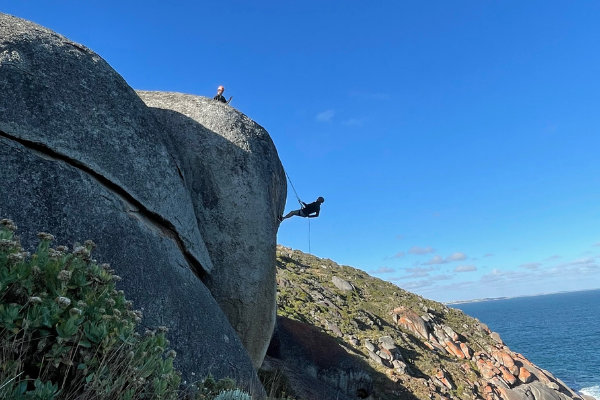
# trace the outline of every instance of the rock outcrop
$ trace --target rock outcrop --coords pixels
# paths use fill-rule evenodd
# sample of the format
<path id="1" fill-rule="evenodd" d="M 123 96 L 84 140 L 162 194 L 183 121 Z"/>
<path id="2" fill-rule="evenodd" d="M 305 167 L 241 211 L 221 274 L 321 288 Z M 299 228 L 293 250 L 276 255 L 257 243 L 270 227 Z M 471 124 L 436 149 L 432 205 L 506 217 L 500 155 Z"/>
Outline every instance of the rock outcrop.
<path id="1" fill-rule="evenodd" d="M 171 345 L 177 352 L 176 364 L 187 380 L 210 373 L 216 377 L 231 377 L 260 388 L 254 368 L 270 337 L 275 304 L 275 217 L 283 208 L 285 185 L 279 160 L 267 133 L 246 117 L 227 106 L 226 111 L 206 107 L 201 112 L 216 114 L 207 118 L 220 119 L 227 132 L 255 152 L 224 146 L 207 151 L 199 158 L 181 150 L 181 139 L 159 121 L 156 110 L 150 109 L 116 72 L 99 56 L 87 48 L 36 24 L 4 14 L 0 14 L 0 173 L 0 218 L 11 218 L 19 227 L 22 244 L 31 249 L 37 244 L 36 233 L 42 231 L 54 233 L 57 243 L 69 245 L 89 239 L 99 245 L 94 255 L 99 261 L 110 263 L 122 280 L 119 286 L 144 314 L 143 324 L 150 327 L 162 325 L 169 327 Z M 254 329 L 233 329 L 216 298 L 232 292 L 236 283 L 241 293 L 233 302 L 238 313 L 268 322 L 260 334 Z M 223 252 L 247 252 L 248 269 L 243 265 L 231 273 L 237 280 L 228 281 Z M 258 343 L 251 360 L 238 335 L 248 343 Z M 218 208 L 219 215 L 211 219 L 206 215 L 227 202 L 232 208 Z M 242 246 L 242 235 L 247 235 L 248 243 L 242 249 L 226 248 L 226 244 Z M 238 299 L 251 292 L 256 296 L 255 302 L 243 302 Z M 238 217 L 256 211 L 256 219 Z M 249 227 L 242 226 L 259 218 L 265 219 Z M 236 185 L 236 198 L 233 191 L 222 190 Z M 205 242 L 203 235 L 218 235 Z M 236 161 L 228 165 L 221 158 Z"/>
<path id="2" fill-rule="evenodd" d="M 391 284 L 369 276 L 361 271 L 280 246 L 278 250 L 278 281 L 286 283 L 278 288 L 279 314 L 320 328 L 352 357 L 369 364 L 370 368 L 364 368 L 373 379 L 372 398 L 386 399 L 439 400 L 457 399 L 468 400 L 582 400 L 580 396 L 550 373 L 536 366 L 520 354 L 512 351 L 504 345 L 500 337 L 483 324 L 457 310 L 405 291 Z M 350 292 L 336 284 L 336 277 L 350 283 L 354 289 Z M 311 343 L 312 354 L 320 354 L 321 344 Z M 339 332 L 329 329 L 331 325 L 338 326 Z M 336 399 L 333 395 L 322 400 Z"/>
<path id="3" fill-rule="evenodd" d="M 285 175 L 272 140 L 263 128 L 235 109 L 207 98 L 176 93 L 137 92 L 168 131 L 173 141 L 182 176 L 191 195 L 197 223 L 208 248 L 214 267 L 205 282 L 238 333 L 256 368 L 262 363 L 275 322 L 275 261 L 277 216 L 283 213 L 286 195 Z"/>

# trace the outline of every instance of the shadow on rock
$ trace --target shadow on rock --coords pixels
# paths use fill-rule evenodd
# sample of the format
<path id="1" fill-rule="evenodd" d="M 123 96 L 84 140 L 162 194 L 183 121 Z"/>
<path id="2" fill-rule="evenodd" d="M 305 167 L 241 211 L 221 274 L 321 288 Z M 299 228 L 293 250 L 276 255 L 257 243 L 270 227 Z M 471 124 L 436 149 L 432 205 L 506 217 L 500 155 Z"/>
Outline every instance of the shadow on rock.
<path id="1" fill-rule="evenodd" d="M 346 400 L 364 398 L 385 398 L 378 393 L 373 393 L 374 381 L 388 380 L 387 376 L 373 368 L 359 356 L 351 354 L 352 348 L 344 349 L 337 340 L 320 330 L 314 326 L 283 317 L 277 317 L 277 326 L 269 347 L 262 370 L 278 370 L 284 375 L 298 397 L 307 400 Z M 415 396 L 406 391 L 404 398 L 414 400 Z M 403 392 L 402 388 L 396 383 L 397 393 Z"/>

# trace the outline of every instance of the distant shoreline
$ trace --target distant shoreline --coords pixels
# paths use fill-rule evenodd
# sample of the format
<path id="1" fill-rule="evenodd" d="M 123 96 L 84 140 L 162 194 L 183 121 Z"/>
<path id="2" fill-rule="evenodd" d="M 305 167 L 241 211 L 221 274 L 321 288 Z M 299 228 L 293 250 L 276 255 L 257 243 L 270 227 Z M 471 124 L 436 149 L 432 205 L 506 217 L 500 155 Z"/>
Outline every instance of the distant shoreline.
<path id="1" fill-rule="evenodd" d="M 589 291 L 600 290 L 600 288 L 593 289 L 585 289 L 565 291 L 561 291 L 545 293 L 541 293 L 528 295 L 522 295 L 506 297 L 483 298 L 479 299 L 466 300 L 462 300 L 447 302 L 443 302 L 444 305 L 453 305 L 458 304 L 471 303 L 491 301 L 504 300 L 517 298 L 530 297 L 535 297 L 549 295 L 568 293 L 584 292 Z"/>

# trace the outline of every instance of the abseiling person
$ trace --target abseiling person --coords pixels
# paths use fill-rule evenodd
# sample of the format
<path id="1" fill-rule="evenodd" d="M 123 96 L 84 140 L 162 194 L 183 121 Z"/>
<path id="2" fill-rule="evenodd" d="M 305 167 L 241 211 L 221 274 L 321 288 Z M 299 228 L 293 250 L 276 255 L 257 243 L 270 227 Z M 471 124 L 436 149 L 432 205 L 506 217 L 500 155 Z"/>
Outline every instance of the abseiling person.
<path id="1" fill-rule="evenodd" d="M 291 211 L 287 215 L 278 217 L 280 222 L 284 220 L 293 216 L 298 216 L 306 218 L 314 218 L 319 217 L 321 204 L 325 202 L 323 197 L 319 197 L 315 202 L 307 204 L 308 203 L 301 202 L 302 208 L 298 210 Z"/>

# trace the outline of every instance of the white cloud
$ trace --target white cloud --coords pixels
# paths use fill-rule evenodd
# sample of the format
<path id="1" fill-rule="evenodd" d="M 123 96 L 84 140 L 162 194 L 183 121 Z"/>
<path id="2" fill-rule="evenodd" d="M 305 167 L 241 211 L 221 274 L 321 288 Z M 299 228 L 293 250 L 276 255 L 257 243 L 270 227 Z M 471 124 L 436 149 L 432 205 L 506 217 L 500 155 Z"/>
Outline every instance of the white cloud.
<path id="1" fill-rule="evenodd" d="M 369 273 L 381 274 L 386 273 L 390 273 L 395 272 L 395 269 L 386 267 L 384 265 L 384 267 L 377 268 L 379 269 L 369 271 Z"/>
<path id="2" fill-rule="evenodd" d="M 433 257 L 433 258 L 426 262 L 422 263 L 422 265 L 433 265 L 444 264 L 448 262 L 449 261 L 444 260 L 441 256 L 437 255 Z"/>
<path id="3" fill-rule="evenodd" d="M 398 277 L 390 278 L 390 280 L 394 281 L 408 279 L 420 278 L 429 276 L 429 272 L 433 270 L 434 269 L 433 267 L 425 268 L 420 267 L 417 267 L 413 268 L 404 268 L 404 269 L 407 273 L 408 274 Z"/>
<path id="4" fill-rule="evenodd" d="M 590 265 L 595 264 L 595 259 L 590 257 L 586 258 L 584 258 L 575 260 L 570 262 L 562 263 L 557 266 L 557 268 L 562 268 L 574 266 Z"/>
<path id="5" fill-rule="evenodd" d="M 401 251 L 401 252 L 396 253 L 392 258 L 402 258 L 405 254 L 405 253 Z"/>
<path id="6" fill-rule="evenodd" d="M 433 253 L 435 250 L 429 246 L 422 248 L 418 246 L 412 246 L 408 251 L 408 253 L 412 254 L 421 255 L 426 254 Z"/>
<path id="7" fill-rule="evenodd" d="M 527 263 L 519 265 L 520 268 L 531 269 L 536 269 L 538 268 L 543 264 L 534 262 L 532 263 Z"/>
<path id="8" fill-rule="evenodd" d="M 593 247 L 600 247 L 600 242 L 598 242 L 594 244 Z"/>
<path id="9" fill-rule="evenodd" d="M 426 287 L 431 286 L 435 284 L 440 281 L 452 279 L 452 275 L 436 275 L 424 279 L 406 283 L 399 287 L 408 290 L 413 290 Z"/>
<path id="10" fill-rule="evenodd" d="M 404 239 L 404 235 L 399 235 L 401 234 L 394 236 L 397 238 L 395 239 L 402 240 Z"/>
<path id="11" fill-rule="evenodd" d="M 342 121 L 342 124 L 348 126 L 362 126 L 363 124 L 366 120 L 364 119 L 360 119 L 350 118 L 350 119 Z"/>
<path id="12" fill-rule="evenodd" d="M 483 257 L 490 257 L 494 255 L 495 254 L 490 253 L 486 253 Z"/>
<path id="13" fill-rule="evenodd" d="M 520 293 L 529 293 L 533 290 L 544 292 L 545 288 L 559 282 L 563 287 L 567 280 L 574 282 L 599 282 L 600 272 L 600 264 L 598 258 L 586 257 L 561 263 L 551 268 L 544 268 L 542 263 L 535 263 L 523 264 L 524 267 L 514 270 L 503 270 L 495 269 L 484 275 L 478 280 L 463 280 L 443 285 L 437 283 L 432 275 L 423 279 L 406 283 L 405 288 L 417 290 L 420 294 L 427 293 L 431 296 L 437 296 L 444 292 L 448 295 L 452 291 L 460 297 L 464 296 L 464 291 L 471 291 L 479 293 L 472 298 L 489 296 L 496 297 L 508 294 L 515 295 L 516 287 Z M 460 265 L 454 271 L 459 272 Z"/>
<path id="14" fill-rule="evenodd" d="M 459 261 L 464 260 L 468 257 L 463 253 L 461 252 L 456 252 L 450 255 L 451 256 L 446 257 L 446 261 L 450 262 L 455 261 Z"/>
<path id="15" fill-rule="evenodd" d="M 544 262 L 549 261 L 556 260 L 562 258 L 560 255 L 555 255 L 551 256 L 545 259 Z"/>
<path id="16" fill-rule="evenodd" d="M 334 110 L 328 110 L 317 114 L 316 116 L 316 120 L 322 122 L 330 122 L 333 118 L 335 114 Z"/>
<path id="17" fill-rule="evenodd" d="M 473 265 L 459 265 L 461 266 L 457 266 L 454 270 L 454 272 L 467 272 L 476 271 L 477 269 L 477 267 Z"/>

